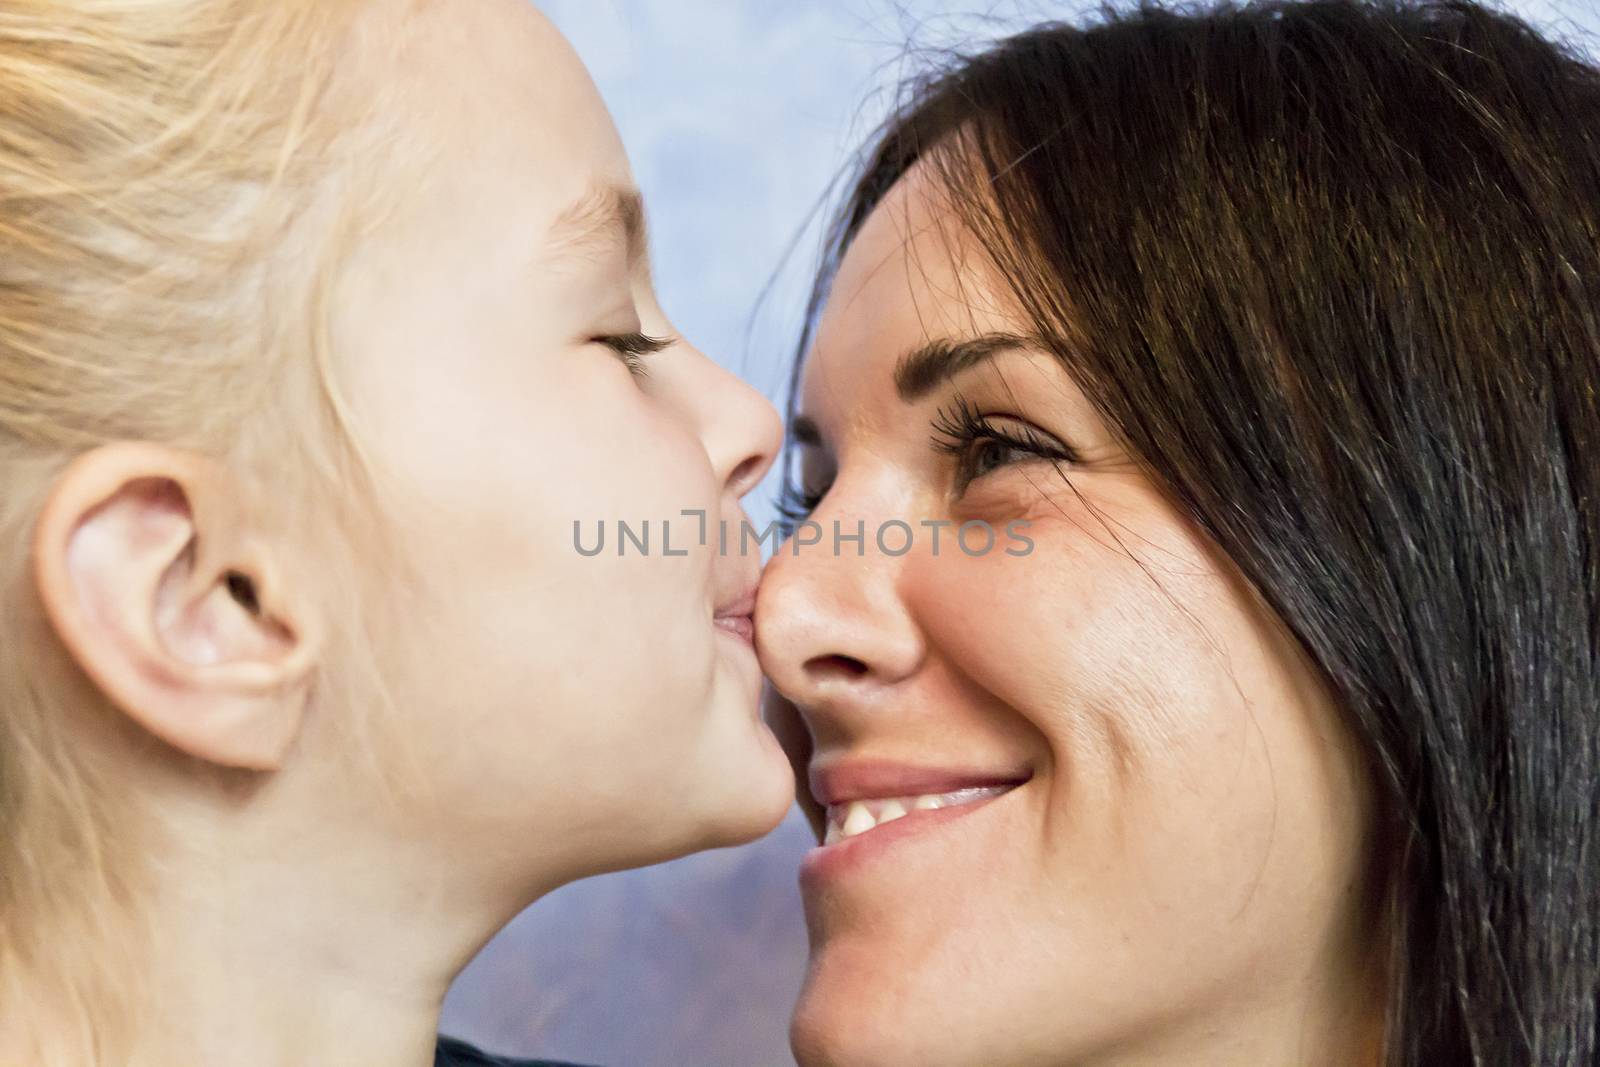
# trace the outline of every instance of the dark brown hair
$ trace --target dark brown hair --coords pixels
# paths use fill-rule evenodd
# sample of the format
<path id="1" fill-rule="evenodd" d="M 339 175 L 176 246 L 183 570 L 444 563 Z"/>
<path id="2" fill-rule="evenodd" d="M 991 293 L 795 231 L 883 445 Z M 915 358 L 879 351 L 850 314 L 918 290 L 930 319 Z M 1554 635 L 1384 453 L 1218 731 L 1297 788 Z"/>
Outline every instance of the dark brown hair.
<path id="1" fill-rule="evenodd" d="M 1155 481 L 1231 558 L 1317 663 L 1366 748 L 1380 803 L 1389 958 L 1388 1065 L 1599 1065 L 1600 823 L 1600 72 L 1518 20 L 1470 2 L 1376 3 L 1317 1 L 1111 12 L 1087 26 L 1047 25 L 948 63 L 916 82 L 865 158 L 832 236 L 812 304 L 813 322 L 841 257 L 888 189 L 917 161 L 929 160 L 1040 334 Z"/>

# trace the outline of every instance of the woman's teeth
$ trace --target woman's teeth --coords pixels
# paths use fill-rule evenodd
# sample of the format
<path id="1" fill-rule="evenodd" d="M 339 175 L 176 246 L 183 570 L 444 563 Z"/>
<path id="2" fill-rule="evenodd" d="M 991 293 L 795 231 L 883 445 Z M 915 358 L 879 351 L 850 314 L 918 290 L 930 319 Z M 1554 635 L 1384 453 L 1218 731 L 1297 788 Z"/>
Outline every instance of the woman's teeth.
<path id="1" fill-rule="evenodd" d="M 1008 792 L 1013 786 L 962 789 L 946 793 L 893 798 L 865 799 L 828 807 L 824 846 L 854 837 L 901 818 L 915 811 L 927 811 L 967 805 Z"/>

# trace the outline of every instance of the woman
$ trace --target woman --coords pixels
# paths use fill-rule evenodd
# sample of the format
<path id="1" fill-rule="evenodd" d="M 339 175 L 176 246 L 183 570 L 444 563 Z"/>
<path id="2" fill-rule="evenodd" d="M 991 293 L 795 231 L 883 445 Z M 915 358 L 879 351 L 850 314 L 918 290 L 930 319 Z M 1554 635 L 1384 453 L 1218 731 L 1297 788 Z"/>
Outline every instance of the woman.
<path id="1" fill-rule="evenodd" d="M 840 216 L 796 393 L 802 531 L 771 562 L 759 596 L 758 645 L 819 839 L 801 872 L 813 955 L 791 1034 L 803 1067 L 873 1065 L 1593 1065 L 1600 948 L 1600 184 L 1600 71 L 1514 20 L 1465 2 L 1406 4 L 1317 1 L 1110 16 L 1090 27 L 1047 26 L 950 65 L 921 82 L 879 139 Z"/>
<path id="2" fill-rule="evenodd" d="M 0 23 L 0 544 L 5 544 L 0 686 L 0 1064 L 49 1065 L 433 1064 L 439 1006 L 449 980 L 499 926 L 544 892 L 578 877 L 752 839 L 779 822 L 793 795 L 784 756 L 757 716 L 758 667 L 749 638 L 756 560 L 717 553 L 693 531 L 709 518 L 739 523 L 739 498 L 767 469 L 780 435 L 772 408 L 677 337 L 651 294 L 641 209 L 617 135 L 584 70 L 552 27 L 520 0 L 420 4 L 405 0 L 68 0 L 8 6 Z M 577 552 L 574 525 L 654 522 L 655 552 Z M 452 1043 L 438 1062 L 481 1061 Z"/>

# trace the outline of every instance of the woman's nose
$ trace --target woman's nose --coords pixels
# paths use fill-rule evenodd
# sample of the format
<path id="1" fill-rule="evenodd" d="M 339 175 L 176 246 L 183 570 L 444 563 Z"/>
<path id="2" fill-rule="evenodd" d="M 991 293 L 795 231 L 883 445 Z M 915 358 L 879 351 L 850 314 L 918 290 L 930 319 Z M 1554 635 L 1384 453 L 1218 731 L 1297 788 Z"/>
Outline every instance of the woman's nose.
<path id="1" fill-rule="evenodd" d="M 856 519 L 835 525 L 836 509 L 816 523 L 824 530 L 820 541 L 794 538 L 778 547 L 766 569 L 759 594 L 756 621 L 757 645 L 764 669 L 778 691 L 799 707 L 815 734 L 819 715 L 849 715 L 878 692 L 912 675 L 923 660 L 924 641 L 897 590 L 900 560 L 874 551 L 870 520 L 864 542 L 838 541 L 832 535 L 837 528 L 856 533 Z"/>

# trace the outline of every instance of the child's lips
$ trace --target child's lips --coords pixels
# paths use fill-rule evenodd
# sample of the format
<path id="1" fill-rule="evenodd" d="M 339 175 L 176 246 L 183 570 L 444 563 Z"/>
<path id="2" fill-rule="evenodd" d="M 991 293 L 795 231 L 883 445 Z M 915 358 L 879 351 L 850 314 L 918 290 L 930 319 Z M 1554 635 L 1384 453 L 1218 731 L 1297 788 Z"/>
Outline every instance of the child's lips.
<path id="1" fill-rule="evenodd" d="M 733 636 L 753 646 L 755 629 L 753 615 L 749 614 L 739 614 L 737 615 L 718 615 L 714 621 L 717 626 Z"/>

